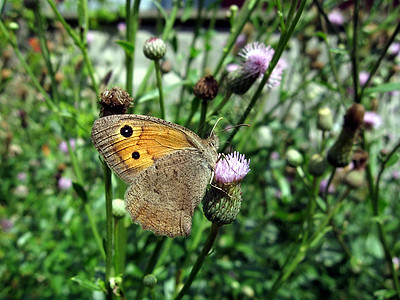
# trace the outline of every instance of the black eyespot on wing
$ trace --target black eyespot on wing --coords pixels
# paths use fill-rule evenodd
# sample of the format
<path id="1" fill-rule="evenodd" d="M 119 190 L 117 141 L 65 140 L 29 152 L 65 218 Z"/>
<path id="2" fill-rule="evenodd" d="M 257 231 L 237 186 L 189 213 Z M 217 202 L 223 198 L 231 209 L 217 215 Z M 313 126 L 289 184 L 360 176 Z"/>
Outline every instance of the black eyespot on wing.
<path id="1" fill-rule="evenodd" d="M 132 153 L 132 158 L 135 159 L 135 160 L 140 158 L 140 153 L 136 151 Z"/>
<path id="2" fill-rule="evenodd" d="M 122 136 L 127 137 L 125 138 L 132 136 L 133 132 L 133 130 L 131 126 L 127 125 L 125 125 L 125 126 L 121 128 L 120 132 Z"/>

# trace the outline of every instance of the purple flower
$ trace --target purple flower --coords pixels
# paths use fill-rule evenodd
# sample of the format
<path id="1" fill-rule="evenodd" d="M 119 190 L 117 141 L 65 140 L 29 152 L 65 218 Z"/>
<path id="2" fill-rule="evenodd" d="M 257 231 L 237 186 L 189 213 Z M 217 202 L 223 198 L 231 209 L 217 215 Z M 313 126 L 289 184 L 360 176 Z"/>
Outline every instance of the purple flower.
<path id="1" fill-rule="evenodd" d="M 126 33 L 126 24 L 125 22 L 121 22 L 117 24 L 117 28 L 119 33 L 123 35 Z"/>
<path id="2" fill-rule="evenodd" d="M 328 183 L 328 180 L 326 179 L 322 179 L 324 180 L 321 180 L 319 189 L 320 191 L 320 193 L 324 194 Z M 334 187 L 331 183 L 328 189 L 328 193 L 331 194 L 335 192 L 335 188 Z"/>
<path id="3" fill-rule="evenodd" d="M 339 10 L 334 10 L 328 14 L 328 18 L 330 22 L 334 25 L 340 26 L 343 25 L 344 21 L 344 18 L 342 14 Z"/>
<path id="4" fill-rule="evenodd" d="M 64 177 L 60 177 L 60 179 L 58 181 L 58 188 L 62 190 L 66 190 L 70 188 L 71 188 L 72 184 L 72 180 L 69 178 Z"/>
<path id="5" fill-rule="evenodd" d="M 228 72 L 232 72 L 240 68 L 241 67 L 237 64 L 231 63 L 232 64 L 228 64 L 226 67 L 226 69 Z"/>
<path id="6" fill-rule="evenodd" d="M 88 31 L 87 34 L 86 38 L 87 42 L 88 45 L 92 44 L 92 43 L 95 39 L 94 33 L 92 31 Z"/>
<path id="7" fill-rule="evenodd" d="M 359 81 L 361 86 L 364 86 L 366 83 L 369 77 L 369 73 L 365 71 L 361 71 L 359 74 Z"/>
<path id="8" fill-rule="evenodd" d="M 400 42 L 395 42 L 391 44 L 388 50 L 388 53 L 391 55 L 395 55 L 400 52 Z"/>
<path id="9" fill-rule="evenodd" d="M 400 171 L 396 170 L 392 172 L 392 177 L 395 181 L 396 180 L 400 179 Z"/>
<path id="10" fill-rule="evenodd" d="M 235 43 L 238 48 L 243 47 L 246 42 L 246 35 L 244 34 L 239 34 L 239 36 L 237 38 Z"/>
<path id="11" fill-rule="evenodd" d="M 255 77 L 253 76 L 263 77 L 265 73 L 268 68 L 274 54 L 274 50 L 270 46 L 266 47 L 263 43 L 255 42 L 245 46 L 239 54 L 244 59 L 243 68 L 245 70 L 249 77 Z M 266 85 L 271 88 L 279 84 L 281 79 L 282 73 L 287 64 L 281 59 L 277 64 L 272 73 Z"/>
<path id="12" fill-rule="evenodd" d="M 239 182 L 243 179 L 250 170 L 249 166 L 250 162 L 250 159 L 246 160 L 244 154 L 240 154 L 236 152 L 223 156 L 219 155 L 219 159 L 216 165 L 215 170 L 215 181 L 218 183 L 224 184 L 228 183 Z"/>
<path id="13" fill-rule="evenodd" d="M 382 119 L 376 112 L 372 111 L 366 111 L 364 115 L 364 123 L 367 128 L 377 128 L 381 126 L 382 124 Z"/>
<path id="14" fill-rule="evenodd" d="M 67 154 L 69 153 L 68 146 L 67 142 L 66 141 L 62 141 L 59 145 L 59 149 L 64 153 Z M 72 150 L 76 150 L 75 149 L 76 142 L 75 139 L 71 139 L 73 138 L 69 139 L 69 143 Z"/>
<path id="15" fill-rule="evenodd" d="M 17 174 L 17 179 L 21 181 L 25 181 L 27 177 L 26 173 L 25 172 L 21 172 Z"/>
<path id="16" fill-rule="evenodd" d="M 279 153 L 277 151 L 273 151 L 270 156 L 271 160 L 278 160 L 280 157 Z"/>
<path id="17" fill-rule="evenodd" d="M 0 228 L 5 232 L 9 231 L 13 226 L 14 224 L 14 222 L 10 220 L 6 219 L 2 219 L 1 221 L 0 219 Z"/>

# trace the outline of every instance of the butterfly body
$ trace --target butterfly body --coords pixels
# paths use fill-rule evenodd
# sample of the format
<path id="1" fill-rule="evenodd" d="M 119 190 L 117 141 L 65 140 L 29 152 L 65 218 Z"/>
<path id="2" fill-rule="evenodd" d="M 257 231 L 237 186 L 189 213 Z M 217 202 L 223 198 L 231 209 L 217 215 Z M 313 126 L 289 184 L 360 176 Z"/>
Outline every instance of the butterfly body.
<path id="1" fill-rule="evenodd" d="M 140 224 L 144 229 L 148 229 L 159 235 L 166 235 L 172 237 L 189 235 L 191 230 L 191 219 L 195 208 L 201 200 L 212 175 L 217 159 L 218 138 L 214 135 L 207 139 L 202 139 L 194 133 L 184 127 L 154 117 L 138 115 L 112 115 L 95 120 L 92 130 L 92 142 L 110 168 L 129 185 L 125 195 L 126 208 L 130 214 L 133 221 Z"/>

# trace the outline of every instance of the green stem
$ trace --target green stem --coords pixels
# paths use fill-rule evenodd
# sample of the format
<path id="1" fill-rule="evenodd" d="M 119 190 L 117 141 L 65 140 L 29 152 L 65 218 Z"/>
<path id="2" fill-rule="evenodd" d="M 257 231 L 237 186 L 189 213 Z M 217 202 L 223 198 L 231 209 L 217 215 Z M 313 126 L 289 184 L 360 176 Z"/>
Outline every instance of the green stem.
<path id="1" fill-rule="evenodd" d="M 125 260 L 126 244 L 127 231 L 124 223 L 125 219 L 123 218 L 114 218 L 114 246 L 115 252 L 114 250 L 115 256 L 115 273 L 116 275 L 120 275 L 124 273 Z"/>
<path id="2" fill-rule="evenodd" d="M 166 237 L 159 237 L 156 244 L 145 270 L 142 280 L 138 289 L 137 292 L 135 299 L 139 300 L 142 299 L 142 295 L 144 290 L 144 284 L 143 280 L 146 275 L 152 273 L 157 263 L 157 260 L 161 250 L 164 243 L 167 239 Z"/>
<path id="3" fill-rule="evenodd" d="M 232 92 L 228 91 L 226 91 L 226 92 L 223 99 L 219 104 L 209 115 L 209 116 L 213 116 L 218 114 L 228 102 L 232 95 Z"/>
<path id="4" fill-rule="evenodd" d="M 208 236 L 203 248 L 196 261 L 192 269 L 188 279 L 179 293 L 175 298 L 175 300 L 182 299 L 182 298 L 190 287 L 201 267 L 204 262 L 204 261 L 215 241 L 216 237 L 217 237 L 220 226 L 213 222 Z"/>
<path id="5" fill-rule="evenodd" d="M 358 38 L 358 24 L 359 8 L 360 2 L 359 0 L 355 0 L 355 6 L 353 14 L 353 33 L 352 46 L 351 57 L 352 67 L 353 81 L 354 95 L 355 97 L 353 102 L 360 103 L 361 99 L 359 99 L 359 86 L 360 86 L 358 73 L 359 75 L 358 64 L 358 53 L 357 48 Z"/>
<path id="6" fill-rule="evenodd" d="M 205 132 L 206 122 L 206 117 L 208 104 L 208 100 L 202 100 L 201 107 L 201 114 L 200 121 L 198 127 L 198 133 L 200 137 L 204 138 Z"/>
<path id="7" fill-rule="evenodd" d="M 263 77 L 263 78 L 256 91 L 253 95 L 248 106 L 240 119 L 239 118 L 238 124 L 243 124 L 252 110 L 259 98 L 263 89 L 272 73 L 273 70 L 277 64 L 291 36 L 298 22 L 306 4 L 307 0 L 302 0 L 295 16 L 293 22 L 290 23 L 290 27 L 286 34 L 282 36 L 277 48 L 266 72 Z M 227 141 L 222 148 L 220 152 L 224 152 L 227 147 L 231 144 L 231 142 L 238 131 L 240 127 L 236 127 L 228 138 Z"/>
<path id="8" fill-rule="evenodd" d="M 125 53 L 126 57 L 126 90 L 132 97 L 134 92 L 133 90 L 134 70 L 134 59 L 136 44 L 136 34 L 138 29 L 139 23 L 139 10 L 140 0 L 135 0 L 133 10 L 131 7 L 131 0 L 127 0 L 125 9 L 126 13 L 126 23 L 127 27 L 126 36 L 126 40 L 134 46 L 132 53 Z"/>
<path id="9" fill-rule="evenodd" d="M 164 96 L 162 82 L 162 76 L 160 67 L 159 60 L 154 60 L 155 71 L 156 73 L 157 86 L 159 93 L 160 114 L 160 118 L 163 119 L 165 119 L 165 115 Z"/>
<path id="10" fill-rule="evenodd" d="M 105 187 L 106 221 L 106 227 L 107 231 L 106 240 L 106 271 L 105 278 L 107 290 L 107 298 L 111 299 L 112 293 L 110 286 L 110 280 L 112 268 L 112 263 L 113 231 L 113 227 L 112 204 L 112 190 L 111 171 L 109 167 L 103 162 L 103 169 L 105 180 Z"/>

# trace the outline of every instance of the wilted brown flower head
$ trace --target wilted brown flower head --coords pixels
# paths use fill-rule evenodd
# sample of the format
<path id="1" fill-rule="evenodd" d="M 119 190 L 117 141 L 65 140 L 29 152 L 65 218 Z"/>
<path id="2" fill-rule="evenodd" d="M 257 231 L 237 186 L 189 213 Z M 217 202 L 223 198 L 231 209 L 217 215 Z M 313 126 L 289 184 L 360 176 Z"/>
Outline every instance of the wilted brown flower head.
<path id="1" fill-rule="evenodd" d="M 114 87 L 110 90 L 103 91 L 100 95 L 100 101 L 101 107 L 100 116 L 102 117 L 110 115 L 121 114 L 125 114 L 130 105 L 133 100 L 126 91 L 118 87 Z"/>
<path id="2" fill-rule="evenodd" d="M 217 82 L 212 75 L 209 75 L 202 77 L 196 84 L 193 89 L 195 96 L 203 100 L 211 100 L 215 98 L 218 93 L 218 84 Z"/>

